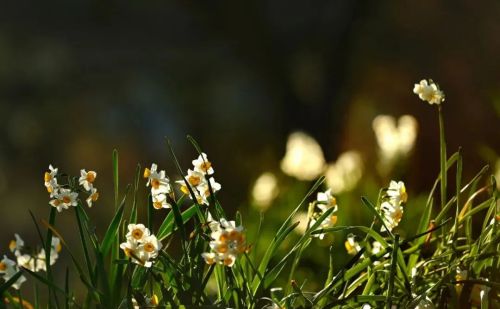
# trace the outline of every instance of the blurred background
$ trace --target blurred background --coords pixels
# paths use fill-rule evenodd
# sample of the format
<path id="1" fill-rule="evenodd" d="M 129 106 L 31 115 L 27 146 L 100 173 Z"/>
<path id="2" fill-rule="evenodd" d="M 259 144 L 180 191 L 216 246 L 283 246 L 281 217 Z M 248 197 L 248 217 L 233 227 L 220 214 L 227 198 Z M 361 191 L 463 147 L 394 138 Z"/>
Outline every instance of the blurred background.
<path id="1" fill-rule="evenodd" d="M 255 230 L 260 211 L 264 211 L 269 235 L 298 202 L 316 177 L 327 173 L 326 189 L 331 187 L 339 205 L 339 224 L 369 223 L 369 216 L 358 199 L 363 194 L 375 201 L 379 189 L 392 179 L 405 180 L 411 199 L 403 222 L 413 222 L 439 170 L 438 125 L 436 110 L 412 93 L 413 84 L 424 78 L 433 78 L 445 92 L 444 113 L 449 154 L 463 146 L 465 179 L 469 179 L 486 163 L 499 170 L 500 60 L 500 3 L 496 1 L 422 1 L 378 2 L 356 1 L 119 1 L 62 1 L 40 2 L 23 0 L 3 3 L 0 12 L 0 196 L 1 218 L 0 253 L 5 253 L 15 231 L 33 245 L 38 242 L 28 208 L 41 218 L 48 217 L 48 196 L 43 185 L 43 174 L 50 163 L 69 174 L 78 175 L 81 167 L 97 171 L 96 187 L 101 191 L 100 199 L 89 212 L 96 222 L 98 234 L 102 232 L 113 213 L 111 154 L 114 147 L 119 150 L 121 189 L 132 180 L 137 163 L 144 167 L 156 162 L 174 180 L 178 178 L 164 139 L 170 139 L 185 170 L 197 154 L 184 136 L 193 135 L 215 166 L 217 181 L 223 185 L 218 197 L 230 215 L 240 208 L 250 231 Z M 73 214 L 64 211 L 58 218 L 63 236 L 77 241 Z M 343 240 L 326 239 L 313 245 L 327 246 L 333 241 L 343 250 Z M 311 257 L 311 266 L 322 262 L 324 256 Z M 167 211 L 160 211 L 159 223 Z M 260 190 L 253 187 L 259 178 Z"/>

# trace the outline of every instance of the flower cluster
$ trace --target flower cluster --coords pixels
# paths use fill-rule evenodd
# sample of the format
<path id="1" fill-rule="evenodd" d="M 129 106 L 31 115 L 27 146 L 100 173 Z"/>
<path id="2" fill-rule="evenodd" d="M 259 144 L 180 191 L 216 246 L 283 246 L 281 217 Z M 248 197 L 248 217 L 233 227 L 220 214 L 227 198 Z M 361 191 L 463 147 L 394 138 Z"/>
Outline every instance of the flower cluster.
<path id="1" fill-rule="evenodd" d="M 319 208 L 320 212 L 313 214 L 310 222 L 310 226 L 315 224 L 318 218 L 320 217 L 327 211 L 331 208 L 335 209 L 320 223 L 319 228 L 324 229 L 330 228 L 334 226 L 337 221 L 337 217 L 335 214 L 338 208 L 336 199 L 331 193 L 331 189 L 326 190 L 328 191 L 322 192 L 318 192 L 316 202 L 315 200 L 315 205 Z M 323 239 L 325 235 L 323 232 L 319 234 L 313 234 L 313 236 Z"/>
<path id="2" fill-rule="evenodd" d="M 163 170 L 158 171 L 158 167 L 157 164 L 153 163 L 150 169 L 145 168 L 143 177 L 148 179 L 147 180 L 146 186 L 151 186 L 151 194 L 153 206 L 155 209 L 170 208 L 172 207 L 168 202 L 167 195 L 171 193 L 171 188 L 169 179 L 166 175 L 166 172 Z"/>
<path id="3" fill-rule="evenodd" d="M 187 182 L 191 188 L 199 204 L 209 205 L 208 197 L 221 189 L 221 185 L 215 181 L 213 177 L 214 171 L 212 164 L 208 159 L 206 154 L 202 153 L 198 158 L 192 161 L 193 169 L 188 169 L 185 180 L 179 180 L 175 182 L 180 185 L 180 190 L 191 198 L 191 193 L 186 183 Z"/>
<path id="4" fill-rule="evenodd" d="M 209 226 L 211 230 L 211 239 L 210 244 L 211 252 L 201 253 L 207 264 L 212 264 L 217 263 L 232 267 L 234 264 L 238 255 L 244 253 L 248 248 L 246 244 L 246 239 L 243 227 L 241 226 L 236 226 L 235 221 L 228 221 L 222 217 L 219 222 L 215 221 L 209 216 Z"/>
<path id="5" fill-rule="evenodd" d="M 391 181 L 389 186 L 387 189 L 380 207 L 385 224 L 390 231 L 396 227 L 402 219 L 403 213 L 403 205 L 406 204 L 408 197 L 404 183 L 401 181 L 397 182 L 395 181 Z M 381 232 L 386 231 L 385 226 L 382 226 Z"/>
<path id="6" fill-rule="evenodd" d="M 76 207 L 78 204 L 78 193 L 67 186 L 69 185 L 60 185 L 57 178 L 58 174 L 58 168 L 55 168 L 51 165 L 49 165 L 49 171 L 46 171 L 44 175 L 44 183 L 50 195 L 50 205 L 56 208 L 60 213 L 63 209 L 67 209 L 71 206 Z M 98 174 L 94 171 L 87 171 L 83 168 L 80 173 L 79 183 L 85 190 L 88 194 L 86 201 L 88 206 L 92 208 L 92 204 L 98 200 L 99 196 L 97 189 L 93 185 L 93 184 Z"/>
<path id="7" fill-rule="evenodd" d="M 18 234 L 15 234 L 15 239 L 9 243 L 9 249 L 14 254 L 16 261 L 9 259 L 5 254 L 0 264 L 0 275 L 3 275 L 4 280 L 7 281 L 20 271 L 20 267 L 26 268 L 33 272 L 46 271 L 47 268 L 46 263 L 46 253 L 44 248 L 42 248 L 37 252 L 31 254 L 27 253 L 28 249 L 23 240 Z M 62 249 L 60 239 L 56 237 L 52 237 L 50 254 L 49 255 L 50 265 L 54 265 L 59 256 L 59 253 Z M 18 280 L 14 283 L 13 287 L 19 289 L 22 283 L 26 281 L 25 276 L 20 276 Z"/>
<path id="8" fill-rule="evenodd" d="M 81 175 L 79 179 L 79 183 L 89 194 L 89 195 L 86 200 L 88 207 L 92 207 L 93 202 L 97 201 L 99 197 L 99 194 L 97 190 L 93 185 L 94 182 L 96 177 L 97 177 L 97 173 L 94 171 L 88 171 L 88 173 L 85 169 L 81 169 L 80 173 Z"/>
<path id="9" fill-rule="evenodd" d="M 158 256 L 159 250 L 161 250 L 162 246 L 161 242 L 159 242 L 155 235 L 151 234 L 149 229 L 142 224 L 128 224 L 128 232 L 126 235 L 126 242 L 120 244 L 120 248 L 124 251 L 126 256 L 131 258 L 133 262 L 148 268 L 152 266 L 152 259 L 154 259 Z"/>
<path id="10" fill-rule="evenodd" d="M 418 95 L 421 100 L 426 101 L 430 104 L 436 104 L 438 105 L 445 100 L 445 96 L 443 92 L 439 88 L 439 86 L 430 79 L 428 81 L 424 79 L 419 82 L 419 83 L 414 85 L 413 92 Z"/>

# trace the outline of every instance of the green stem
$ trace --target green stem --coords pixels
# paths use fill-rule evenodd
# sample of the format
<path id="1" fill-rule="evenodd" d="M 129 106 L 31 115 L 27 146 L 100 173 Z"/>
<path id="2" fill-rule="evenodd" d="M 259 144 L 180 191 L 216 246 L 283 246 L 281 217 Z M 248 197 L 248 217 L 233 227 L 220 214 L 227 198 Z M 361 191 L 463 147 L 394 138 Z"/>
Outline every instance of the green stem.
<path id="1" fill-rule="evenodd" d="M 446 202 L 447 180 L 446 160 L 447 162 L 446 148 L 445 133 L 444 128 L 444 124 L 442 108 L 440 104 L 438 108 L 439 118 L 440 142 L 440 162 L 441 184 L 441 209 L 445 208 Z"/>

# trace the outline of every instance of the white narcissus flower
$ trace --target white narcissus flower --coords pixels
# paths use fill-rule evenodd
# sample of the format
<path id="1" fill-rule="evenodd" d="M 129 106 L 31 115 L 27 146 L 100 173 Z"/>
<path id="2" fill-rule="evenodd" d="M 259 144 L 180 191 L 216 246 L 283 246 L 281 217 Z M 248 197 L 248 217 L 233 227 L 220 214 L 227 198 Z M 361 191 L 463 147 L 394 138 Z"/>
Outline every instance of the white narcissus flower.
<path id="1" fill-rule="evenodd" d="M 68 209 L 71 206 L 77 206 L 77 200 L 78 194 L 75 192 L 73 192 L 69 189 L 65 189 L 63 188 L 59 190 L 59 192 L 55 195 L 55 199 L 54 199 L 49 202 L 52 206 L 57 208 L 58 212 L 60 212 L 64 209 Z"/>
<path id="2" fill-rule="evenodd" d="M 216 254 L 212 252 L 208 253 L 206 252 L 201 254 L 207 264 L 210 265 L 214 264 L 218 262 L 218 259 Z"/>
<path id="3" fill-rule="evenodd" d="M 137 243 L 137 242 L 141 242 L 147 237 L 150 235 L 150 230 L 143 225 L 145 224 L 129 224 L 128 227 L 128 232 L 126 235 L 127 240 Z"/>
<path id="4" fill-rule="evenodd" d="M 414 85 L 413 92 L 418 95 L 421 100 L 426 101 L 430 104 L 435 104 L 439 105 L 444 101 L 445 97 L 443 92 L 439 89 L 438 85 L 431 80 L 428 81 L 424 79 L 419 82 L 419 83 Z"/>
<path id="5" fill-rule="evenodd" d="M 235 221 L 228 221 L 222 218 L 219 222 L 212 221 L 211 215 L 209 218 L 209 226 L 212 232 L 210 236 L 212 239 L 209 244 L 212 252 L 202 254 L 202 256 L 205 260 L 207 264 L 219 263 L 229 267 L 233 266 L 238 255 L 244 253 L 247 249 L 246 240 L 243 227 L 241 226 L 236 226 Z"/>
<path id="6" fill-rule="evenodd" d="M 337 205 L 336 200 L 336 198 L 332 195 L 331 190 L 331 189 L 326 190 L 328 191 L 322 192 L 318 192 L 317 195 L 317 203 L 323 205 L 327 206 L 328 208 L 333 207 Z"/>
<path id="7" fill-rule="evenodd" d="M 120 244 L 120 248 L 125 252 L 126 256 L 131 258 L 133 262 L 140 265 L 148 268 L 152 266 L 152 259 L 156 258 L 163 245 L 158 240 L 155 235 L 151 235 L 148 229 L 142 224 L 129 224 L 128 229 L 129 231 L 126 236 L 128 241 Z"/>
<path id="8" fill-rule="evenodd" d="M 345 243 L 345 247 L 347 251 L 348 254 L 353 255 L 357 254 L 361 249 L 361 247 L 357 241 L 355 240 L 355 236 L 351 234 L 349 234 Z"/>
<path id="9" fill-rule="evenodd" d="M 398 181 L 398 182 L 391 180 L 389 187 L 386 192 L 388 197 L 396 204 L 406 203 L 408 198 L 405 185 L 402 181 Z"/>
<path id="10" fill-rule="evenodd" d="M 151 235 L 146 237 L 145 237 L 140 245 L 139 244 L 138 250 L 143 251 L 143 255 L 148 258 L 147 259 L 147 260 L 156 258 L 158 255 L 159 250 L 161 250 L 162 246 L 161 242 L 159 242 L 155 235 Z"/>
<path id="11" fill-rule="evenodd" d="M 382 214 L 384 219 L 385 224 L 389 230 L 390 231 L 391 231 L 396 227 L 397 227 L 402 218 L 403 214 L 403 208 L 400 204 L 396 204 L 391 200 L 387 201 L 384 201 L 381 205 Z M 386 231 L 386 229 L 384 225 L 380 228 L 382 232 Z"/>
<path id="12" fill-rule="evenodd" d="M 19 267 L 17 266 L 15 261 L 11 260 L 4 255 L 4 257 L 0 262 L 0 275 L 2 275 L 4 280 L 7 281 L 9 280 L 20 271 Z M 16 289 L 20 289 L 22 283 L 26 281 L 25 277 L 21 275 L 12 286 Z"/>
<path id="13" fill-rule="evenodd" d="M 168 195 L 171 191 L 169 180 L 164 170 L 157 172 L 157 164 L 152 163 L 151 169 L 145 168 L 143 177 L 148 179 L 146 185 L 147 186 L 151 185 L 151 193 L 154 195 L 163 193 Z"/>
<path id="14" fill-rule="evenodd" d="M 44 177 L 44 184 L 50 194 L 50 197 L 54 197 L 57 193 L 59 187 L 56 176 L 59 168 L 55 168 L 51 165 L 49 165 L 49 171 L 45 172 Z"/>
<path id="15" fill-rule="evenodd" d="M 85 169 L 81 169 L 80 174 L 81 172 L 81 175 L 79 179 L 79 184 L 83 186 L 86 191 L 90 191 L 93 187 L 93 183 L 95 180 L 97 176 L 97 173 L 94 171 L 88 171 L 88 173 Z"/>
<path id="16" fill-rule="evenodd" d="M 171 208 L 171 204 L 168 203 L 166 194 L 158 194 L 152 196 L 152 204 L 155 209 L 160 209 L 165 208 L 169 209 Z"/>
<path id="17" fill-rule="evenodd" d="M 13 235 L 15 236 L 15 240 L 11 240 L 10 244 L 9 242 L 9 247 L 10 251 L 14 253 L 16 255 L 18 255 L 23 247 L 24 247 L 24 242 L 22 238 L 16 233 Z"/>
<path id="18" fill-rule="evenodd" d="M 203 183 L 204 182 L 206 182 L 205 176 L 203 173 L 189 169 L 188 170 L 186 178 L 186 179 L 188 182 L 192 187 L 196 187 Z"/>
<path id="19" fill-rule="evenodd" d="M 331 189 L 326 190 L 328 191 L 322 192 L 318 192 L 317 197 L 317 201 L 316 199 L 317 206 L 322 212 L 317 214 L 311 219 L 310 226 L 316 224 L 318 218 L 331 208 L 335 209 L 320 223 L 319 228 L 321 229 L 325 229 L 333 227 L 337 222 L 337 217 L 335 214 L 338 208 L 337 204 L 336 199 L 331 193 Z M 314 237 L 318 237 L 319 239 L 323 239 L 326 234 L 322 233 L 320 234 L 313 234 Z"/>
<path id="20" fill-rule="evenodd" d="M 213 170 L 212 164 L 208 159 L 206 154 L 205 153 L 201 153 L 198 157 L 198 158 L 192 161 L 192 163 L 194 167 L 194 171 L 201 173 L 205 175 L 206 174 L 210 175 L 214 173 L 214 168 Z"/>
<path id="21" fill-rule="evenodd" d="M 86 202 L 89 208 L 92 207 L 93 203 L 97 201 L 99 197 L 99 194 L 96 188 L 92 187 L 90 190 L 90 194 L 86 200 Z"/>
<path id="22" fill-rule="evenodd" d="M 215 181 L 215 180 L 212 176 L 209 180 L 210 182 L 210 187 L 208 183 L 206 182 L 201 183 L 196 189 L 199 192 L 202 199 L 202 204 L 207 204 L 205 205 L 209 205 L 208 198 L 211 194 L 210 188 L 211 188 L 213 193 L 215 194 L 216 192 L 220 191 L 221 187 L 221 185 Z"/>

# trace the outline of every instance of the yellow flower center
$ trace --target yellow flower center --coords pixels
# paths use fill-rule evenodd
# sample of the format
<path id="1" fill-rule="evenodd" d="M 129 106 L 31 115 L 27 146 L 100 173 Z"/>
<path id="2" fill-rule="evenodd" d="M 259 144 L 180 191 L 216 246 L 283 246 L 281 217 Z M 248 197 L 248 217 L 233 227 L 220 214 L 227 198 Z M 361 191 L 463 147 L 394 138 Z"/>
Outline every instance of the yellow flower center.
<path id="1" fill-rule="evenodd" d="M 182 184 L 180 188 L 181 192 L 182 192 L 187 195 L 188 194 L 190 194 L 188 187 L 184 184 L 183 185 Z"/>
<path id="2" fill-rule="evenodd" d="M 201 182 L 201 178 L 198 176 L 194 176 L 192 175 L 188 177 L 188 181 L 192 186 L 196 186 L 200 184 Z"/>
<path id="3" fill-rule="evenodd" d="M 153 203 L 153 207 L 156 209 L 161 209 L 162 207 L 162 202 L 158 201 L 157 201 Z"/>
<path id="4" fill-rule="evenodd" d="M 403 214 L 403 212 L 399 210 L 397 210 L 394 215 L 394 219 L 399 222 L 402 218 Z"/>
<path id="5" fill-rule="evenodd" d="M 52 193 L 53 191 L 53 187 L 51 186 L 47 186 L 47 191 L 48 193 Z"/>
<path id="6" fill-rule="evenodd" d="M 17 244 L 18 243 L 14 240 L 11 240 L 9 244 L 9 249 L 12 251 L 16 248 Z"/>
<path id="7" fill-rule="evenodd" d="M 224 259 L 224 265 L 227 266 L 231 265 L 233 263 L 233 259 L 230 257 L 228 257 Z"/>
<path id="8" fill-rule="evenodd" d="M 159 304 L 159 300 L 157 295 L 155 294 L 154 293 L 151 299 L 151 305 L 157 305 Z"/>
<path id="9" fill-rule="evenodd" d="M 60 252 L 62 250 L 62 246 L 60 242 L 59 242 L 56 247 L 56 252 Z"/>
<path id="10" fill-rule="evenodd" d="M 206 173 L 211 167 L 211 162 L 209 161 L 205 161 L 200 165 L 200 169 L 204 171 Z"/>
<path id="11" fill-rule="evenodd" d="M 211 257 L 205 257 L 205 259 L 206 263 L 210 265 L 215 263 L 215 259 L 214 258 L 210 256 Z"/>
<path id="12" fill-rule="evenodd" d="M 228 251 L 227 244 L 225 243 L 223 243 L 218 246 L 217 247 L 217 251 L 220 253 L 226 253 Z"/>
<path id="13" fill-rule="evenodd" d="M 44 181 L 46 182 L 50 182 L 48 181 L 52 180 L 52 176 L 49 172 L 45 172 L 44 177 Z"/>
<path id="14" fill-rule="evenodd" d="M 228 238 L 231 240 L 235 241 L 235 240 L 237 241 L 241 239 L 241 233 L 235 230 L 233 230 L 229 232 Z"/>
<path id="15" fill-rule="evenodd" d="M 144 249 L 145 251 L 150 253 L 154 251 L 155 251 L 155 246 L 151 243 L 145 243 L 144 245 Z"/>
<path id="16" fill-rule="evenodd" d="M 62 197 L 62 202 L 67 204 L 71 202 L 71 197 L 67 195 L 66 195 Z"/>
<path id="17" fill-rule="evenodd" d="M 3 262 L 0 262 L 0 271 L 5 271 L 7 269 L 7 265 Z"/>
<path id="18" fill-rule="evenodd" d="M 88 172 L 86 176 L 86 180 L 90 183 L 93 183 L 96 177 L 96 173 L 92 172 Z"/>
<path id="19" fill-rule="evenodd" d="M 348 253 L 350 254 L 355 253 L 355 248 L 351 242 L 349 241 L 345 241 L 345 247 Z"/>
<path id="20" fill-rule="evenodd" d="M 132 235 L 134 239 L 138 240 L 142 238 L 143 236 L 143 231 L 140 229 L 135 229 L 132 231 Z"/>
<path id="21" fill-rule="evenodd" d="M 330 222 L 333 226 L 334 225 L 337 223 L 337 218 L 338 220 L 337 216 L 332 215 L 331 217 L 330 215 Z"/>
<path id="22" fill-rule="evenodd" d="M 133 251 L 129 248 L 124 248 L 124 252 L 127 257 L 130 257 L 131 255 L 131 251 Z"/>
<path id="23" fill-rule="evenodd" d="M 99 193 L 97 192 L 94 193 L 90 196 L 92 201 L 95 202 L 97 201 L 99 197 Z"/>
<path id="24" fill-rule="evenodd" d="M 158 189 L 160 185 L 160 180 L 157 178 L 153 178 L 151 181 L 151 185 L 154 189 Z"/>
<path id="25" fill-rule="evenodd" d="M 151 173 L 150 169 L 146 168 L 145 169 L 143 175 L 144 178 L 149 178 L 151 174 Z"/>

